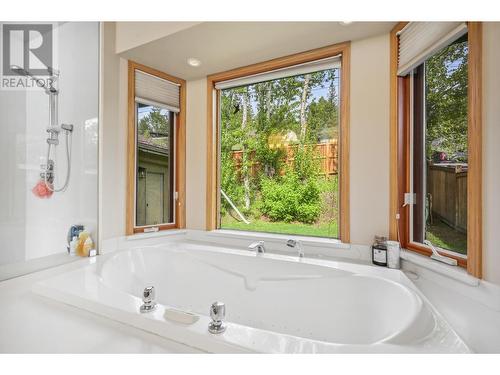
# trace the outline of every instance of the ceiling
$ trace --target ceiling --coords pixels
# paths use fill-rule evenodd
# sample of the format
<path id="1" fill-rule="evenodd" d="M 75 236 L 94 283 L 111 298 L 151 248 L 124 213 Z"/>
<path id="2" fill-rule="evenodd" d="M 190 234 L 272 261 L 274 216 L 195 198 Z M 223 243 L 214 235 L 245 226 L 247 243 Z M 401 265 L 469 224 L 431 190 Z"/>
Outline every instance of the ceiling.
<path id="1" fill-rule="evenodd" d="M 187 80 L 195 80 L 211 74 L 299 52 L 350 40 L 352 41 L 386 33 L 394 26 L 395 22 L 356 22 L 346 25 L 336 22 L 203 22 L 153 41 L 138 46 L 121 53 L 121 56 Z M 202 64 L 198 67 L 193 67 L 188 65 L 186 60 L 191 57 L 199 59 Z"/>

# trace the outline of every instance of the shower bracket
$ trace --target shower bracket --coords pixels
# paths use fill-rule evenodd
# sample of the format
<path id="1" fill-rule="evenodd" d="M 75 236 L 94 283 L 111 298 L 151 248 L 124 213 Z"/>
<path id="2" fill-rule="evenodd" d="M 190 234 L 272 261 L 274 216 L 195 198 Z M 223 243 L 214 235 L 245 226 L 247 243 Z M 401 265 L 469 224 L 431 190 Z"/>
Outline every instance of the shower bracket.
<path id="1" fill-rule="evenodd" d="M 59 133 L 63 130 L 67 132 L 72 132 L 74 127 L 72 124 L 61 124 L 61 126 L 60 127 L 56 126 L 49 126 L 46 131 L 49 133 L 49 137 L 47 139 L 47 143 L 51 145 L 58 145 L 59 143 Z"/>
<path id="2" fill-rule="evenodd" d="M 49 137 L 47 139 L 47 143 L 53 145 L 58 145 L 59 143 L 58 137 L 60 130 L 56 127 L 50 127 L 48 128 L 47 129 L 47 133 L 49 133 Z"/>

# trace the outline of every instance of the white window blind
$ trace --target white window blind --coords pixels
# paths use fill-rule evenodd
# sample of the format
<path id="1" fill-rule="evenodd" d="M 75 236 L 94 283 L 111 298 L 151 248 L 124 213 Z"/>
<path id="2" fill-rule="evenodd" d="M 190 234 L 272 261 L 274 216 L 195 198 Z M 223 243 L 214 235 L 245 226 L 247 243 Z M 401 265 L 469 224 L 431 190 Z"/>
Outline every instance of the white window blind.
<path id="1" fill-rule="evenodd" d="M 136 100 L 147 104 L 166 108 L 174 112 L 180 112 L 180 85 L 164 79 L 146 73 L 139 70 L 135 70 L 135 94 Z"/>
<path id="2" fill-rule="evenodd" d="M 218 89 L 226 89 L 248 85 L 288 77 L 305 74 L 330 69 L 340 68 L 341 64 L 341 56 L 337 54 L 337 56 L 306 63 L 258 74 L 253 75 L 231 80 L 224 81 L 216 83 L 215 88 Z"/>
<path id="3" fill-rule="evenodd" d="M 463 22 L 411 22 L 399 32 L 398 70 L 398 76 L 406 76 L 410 71 L 418 66 L 431 56 L 463 35 L 467 32 L 467 25 Z"/>

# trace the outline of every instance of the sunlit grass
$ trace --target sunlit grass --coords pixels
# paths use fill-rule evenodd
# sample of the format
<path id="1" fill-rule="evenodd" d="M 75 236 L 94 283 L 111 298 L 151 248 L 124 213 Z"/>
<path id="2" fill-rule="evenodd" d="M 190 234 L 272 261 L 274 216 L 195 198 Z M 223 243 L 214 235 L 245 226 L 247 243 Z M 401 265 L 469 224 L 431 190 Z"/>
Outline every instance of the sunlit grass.
<path id="1" fill-rule="evenodd" d="M 436 246 L 462 254 L 467 254 L 467 236 L 465 233 L 459 232 L 449 226 L 438 219 L 436 219 L 432 225 L 427 225 L 426 232 L 426 238 L 430 241 Z"/>
<path id="2" fill-rule="evenodd" d="M 311 224 L 276 222 L 271 222 L 263 220 L 250 219 L 251 223 L 247 224 L 236 220 L 230 216 L 226 215 L 222 220 L 221 229 L 226 229 L 261 232 L 284 234 L 289 234 L 303 236 L 311 236 L 337 238 L 338 236 L 338 225 L 336 221 L 332 221 L 327 223 Z"/>

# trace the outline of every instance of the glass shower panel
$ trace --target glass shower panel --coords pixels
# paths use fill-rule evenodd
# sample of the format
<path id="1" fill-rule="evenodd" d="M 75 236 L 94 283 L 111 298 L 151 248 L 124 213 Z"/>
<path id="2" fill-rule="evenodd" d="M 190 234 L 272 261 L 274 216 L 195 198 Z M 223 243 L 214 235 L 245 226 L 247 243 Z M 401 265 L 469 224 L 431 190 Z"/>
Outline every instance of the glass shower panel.
<path id="1" fill-rule="evenodd" d="M 26 23 L 0 23 L 1 30 L 0 135 L 0 153 L 3 169 L 0 190 L 0 280 L 12 276 L 13 265 L 19 269 L 37 269 L 36 265 L 62 263 L 75 258 L 69 256 L 67 250 L 68 231 L 72 225 L 83 225 L 95 242 L 97 241 L 98 135 L 99 89 L 99 22 L 70 22 L 40 23 L 30 22 Z M 21 267 L 25 264 L 35 265 L 31 267 Z"/>

